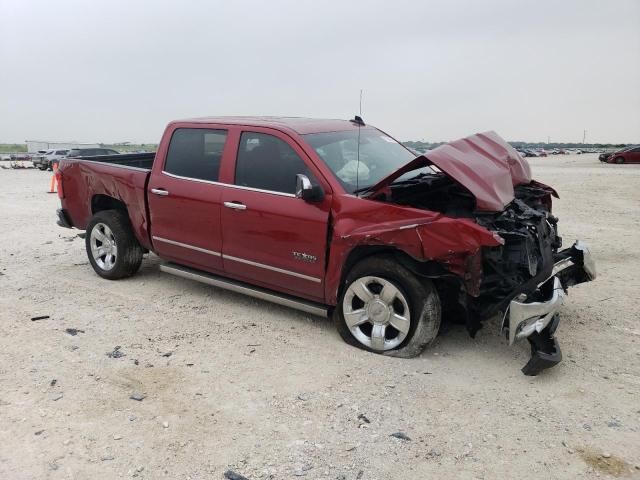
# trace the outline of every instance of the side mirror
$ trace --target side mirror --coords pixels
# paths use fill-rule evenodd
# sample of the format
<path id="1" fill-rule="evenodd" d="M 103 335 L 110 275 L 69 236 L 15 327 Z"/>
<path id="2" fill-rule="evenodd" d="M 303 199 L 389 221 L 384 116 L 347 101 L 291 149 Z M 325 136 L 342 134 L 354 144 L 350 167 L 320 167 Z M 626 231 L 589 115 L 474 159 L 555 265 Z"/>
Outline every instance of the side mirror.
<path id="1" fill-rule="evenodd" d="M 322 201 L 324 197 L 324 192 L 320 186 L 313 186 L 307 176 L 303 174 L 296 174 L 296 197 L 301 199 L 307 202 L 313 203 Z"/>

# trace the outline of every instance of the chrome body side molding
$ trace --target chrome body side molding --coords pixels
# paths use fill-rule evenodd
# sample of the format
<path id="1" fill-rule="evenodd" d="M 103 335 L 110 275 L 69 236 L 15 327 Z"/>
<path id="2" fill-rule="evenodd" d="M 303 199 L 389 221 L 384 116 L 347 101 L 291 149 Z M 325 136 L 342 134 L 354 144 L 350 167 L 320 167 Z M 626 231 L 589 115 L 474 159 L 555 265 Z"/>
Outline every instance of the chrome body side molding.
<path id="1" fill-rule="evenodd" d="M 229 279 L 187 267 L 171 263 L 160 265 L 160 270 L 164 272 L 184 278 L 197 281 L 217 287 L 243 294 L 256 298 L 299 310 L 308 313 L 319 316 L 326 317 L 328 313 L 327 306 L 294 297 Z"/>
<path id="2" fill-rule="evenodd" d="M 318 278 L 309 276 L 295 272 L 252 261 L 228 255 L 223 255 L 223 260 L 229 260 L 238 262 L 265 269 L 307 280 L 317 283 L 321 283 L 322 280 Z"/>
<path id="3" fill-rule="evenodd" d="M 161 237 L 156 236 L 152 236 L 153 240 L 169 244 L 204 253 L 219 257 L 222 256 L 220 252 L 213 251 L 187 244 L 168 239 Z"/>

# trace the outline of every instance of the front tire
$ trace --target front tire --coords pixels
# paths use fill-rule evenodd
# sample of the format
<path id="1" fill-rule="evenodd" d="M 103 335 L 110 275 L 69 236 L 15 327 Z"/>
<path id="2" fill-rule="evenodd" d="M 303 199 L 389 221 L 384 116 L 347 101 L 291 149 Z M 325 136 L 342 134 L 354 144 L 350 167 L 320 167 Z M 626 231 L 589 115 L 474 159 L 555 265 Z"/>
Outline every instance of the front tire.
<path id="1" fill-rule="evenodd" d="M 85 242 L 86 249 L 89 260 L 95 272 L 100 276 L 107 279 L 114 280 L 129 277 L 137 272 L 142 262 L 143 250 L 134 235 L 127 215 L 123 212 L 116 210 L 107 210 L 95 213 L 86 229 Z"/>
<path id="2" fill-rule="evenodd" d="M 416 357 L 434 340 L 437 335 L 441 320 L 441 306 L 437 291 L 429 279 L 419 279 L 392 257 L 376 256 L 365 259 L 352 268 L 347 275 L 342 293 L 333 314 L 333 319 L 337 329 L 344 341 L 351 345 L 376 353 L 406 358 Z"/>
<path id="3" fill-rule="evenodd" d="M 617 164 L 623 164 L 624 162 L 624 158 L 622 157 L 619 157 L 615 158 L 614 162 Z"/>

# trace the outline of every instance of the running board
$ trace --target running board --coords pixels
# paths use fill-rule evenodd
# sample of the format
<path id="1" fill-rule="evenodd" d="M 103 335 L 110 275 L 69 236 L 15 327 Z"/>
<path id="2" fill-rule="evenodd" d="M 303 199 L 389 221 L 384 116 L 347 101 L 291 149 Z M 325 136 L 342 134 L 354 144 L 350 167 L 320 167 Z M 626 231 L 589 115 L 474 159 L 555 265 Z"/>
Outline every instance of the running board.
<path id="1" fill-rule="evenodd" d="M 239 282 L 205 272 L 180 265 L 169 263 L 160 265 L 160 270 L 164 272 L 184 278 L 197 281 L 220 288 L 250 296 L 259 299 L 264 300 L 315 315 L 326 317 L 328 313 L 327 307 L 321 304 L 299 299 L 295 297 Z"/>

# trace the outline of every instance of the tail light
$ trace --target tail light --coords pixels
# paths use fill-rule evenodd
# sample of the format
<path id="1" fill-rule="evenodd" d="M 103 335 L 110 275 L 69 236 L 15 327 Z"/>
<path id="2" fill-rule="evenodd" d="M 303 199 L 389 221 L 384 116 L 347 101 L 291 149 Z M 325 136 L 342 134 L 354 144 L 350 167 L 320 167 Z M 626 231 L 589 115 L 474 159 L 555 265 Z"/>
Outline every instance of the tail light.
<path id="1" fill-rule="evenodd" d="M 57 187 L 57 192 L 59 199 L 63 199 L 64 197 L 63 182 L 63 178 L 62 174 L 59 169 L 54 173 L 56 181 Z"/>

